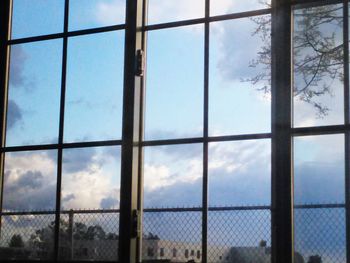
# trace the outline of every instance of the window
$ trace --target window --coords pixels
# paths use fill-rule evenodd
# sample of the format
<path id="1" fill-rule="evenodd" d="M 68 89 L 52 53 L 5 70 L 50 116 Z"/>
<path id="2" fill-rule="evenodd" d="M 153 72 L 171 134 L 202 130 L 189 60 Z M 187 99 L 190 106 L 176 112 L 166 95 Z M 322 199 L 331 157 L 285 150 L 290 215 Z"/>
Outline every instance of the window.
<path id="1" fill-rule="evenodd" d="M 190 250 L 186 249 L 184 254 L 186 259 L 187 258 L 189 257 L 189 251 Z"/>
<path id="2" fill-rule="evenodd" d="M 350 144 L 349 1 L 298 0 L 244 1 L 184 0 L 61 0 L 57 1 L 33 0 L 2 0 L 0 4 L 0 166 L 0 250 L 9 251 L 8 259 L 62 261 L 82 260 L 132 262 L 157 256 L 158 251 L 163 260 L 175 260 L 178 249 L 186 259 L 190 257 L 206 262 L 218 260 L 280 262 L 290 263 L 294 252 L 295 262 L 328 261 L 339 263 L 349 261 L 350 219 Z M 25 248 L 28 257 L 16 256 L 14 252 Z M 75 256 L 75 247 L 85 248 Z"/>
<path id="3" fill-rule="evenodd" d="M 147 247 L 147 256 L 150 257 L 154 257 L 154 249 L 149 247 L 148 249 Z"/>

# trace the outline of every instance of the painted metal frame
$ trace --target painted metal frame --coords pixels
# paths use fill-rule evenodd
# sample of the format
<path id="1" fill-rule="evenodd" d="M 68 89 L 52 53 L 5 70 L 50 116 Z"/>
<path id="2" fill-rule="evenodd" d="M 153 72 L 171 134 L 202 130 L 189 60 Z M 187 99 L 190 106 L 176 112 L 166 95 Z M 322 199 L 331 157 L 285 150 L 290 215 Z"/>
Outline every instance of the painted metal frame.
<path id="1" fill-rule="evenodd" d="M 258 209 L 271 209 L 272 219 L 272 263 L 293 263 L 294 251 L 293 226 L 293 208 L 319 208 L 293 206 L 293 137 L 300 136 L 330 134 L 345 134 L 345 182 L 346 204 L 336 206 L 346 209 L 347 262 L 350 262 L 350 108 L 349 73 L 349 4 L 347 0 L 272 0 L 272 8 L 211 17 L 209 13 L 211 0 L 205 0 L 205 14 L 203 18 L 152 25 L 147 25 L 147 0 L 127 0 L 126 24 L 75 31 L 68 31 L 69 0 L 65 0 L 64 29 L 62 33 L 18 39 L 10 39 L 11 31 L 10 27 L 12 0 L 2 0 L 0 5 L 0 120 L 2 129 L 0 135 L 1 148 L 0 155 L 0 210 L 2 202 L 2 189 L 4 169 L 4 154 L 10 152 L 44 150 L 54 149 L 58 151 L 56 207 L 55 261 L 59 260 L 59 216 L 66 211 L 61 211 L 61 194 L 62 155 L 63 149 L 105 146 L 122 146 L 121 201 L 120 210 L 111 210 L 111 212 L 120 212 L 120 237 L 119 256 L 120 262 L 141 262 L 141 244 L 143 201 L 143 168 L 143 148 L 152 146 L 199 143 L 203 143 L 203 193 L 202 208 L 194 211 L 202 211 L 202 241 L 203 263 L 207 263 L 208 211 L 214 211 L 221 208 L 208 208 L 208 146 L 210 142 L 220 142 L 259 139 L 271 139 L 272 147 L 272 207 L 254 207 Z M 208 133 L 209 81 L 209 55 L 210 35 L 209 28 L 211 22 L 228 20 L 267 14 L 272 14 L 272 118 L 271 133 L 222 136 L 211 137 Z M 179 139 L 145 141 L 143 136 L 145 95 L 145 77 L 136 75 L 137 61 L 136 56 L 138 50 L 146 50 L 148 31 L 184 26 L 195 24 L 204 24 L 204 109 L 203 120 L 204 126 L 203 137 Z M 313 5 L 343 3 L 344 7 L 344 88 L 345 121 L 344 125 L 337 125 L 302 128 L 292 128 L 292 84 L 293 80 L 292 69 L 292 9 L 304 4 Z M 123 131 L 121 140 L 71 143 L 63 143 L 63 137 L 67 52 L 67 42 L 69 37 L 106 32 L 125 29 L 125 45 L 123 115 Z M 16 146 L 10 147 L 5 146 L 9 55 L 10 46 L 13 45 L 59 38 L 63 40 L 62 75 L 60 109 L 59 139 L 57 144 Z M 162 212 L 183 212 L 187 209 L 161 209 Z M 145 212 L 158 212 L 151 209 L 144 209 Z M 0 216 L 4 216 L 9 213 L 2 212 Z"/>

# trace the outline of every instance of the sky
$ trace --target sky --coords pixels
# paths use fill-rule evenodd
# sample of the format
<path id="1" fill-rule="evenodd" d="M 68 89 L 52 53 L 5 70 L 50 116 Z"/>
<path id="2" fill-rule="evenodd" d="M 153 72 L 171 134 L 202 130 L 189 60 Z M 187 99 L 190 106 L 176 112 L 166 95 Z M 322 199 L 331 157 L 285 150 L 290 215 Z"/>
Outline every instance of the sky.
<path id="1" fill-rule="evenodd" d="M 148 33 L 145 124 L 145 140 L 200 137 L 203 133 L 204 25 L 193 25 L 183 27 L 152 31 Z M 253 84 L 247 80 L 264 70 L 260 66 L 252 67 L 252 62 L 266 44 L 259 34 L 254 34 L 257 25 L 251 18 L 210 23 L 209 108 L 209 136 L 216 136 L 271 132 L 271 100 L 269 95 L 257 89 L 266 83 Z M 64 142 L 77 142 L 121 139 L 122 118 L 122 97 L 124 49 L 124 30 L 69 38 L 68 47 Z M 8 119 L 6 145 L 13 146 L 57 143 L 63 42 L 59 39 L 12 46 L 11 51 Z M 209 206 L 271 205 L 271 139 L 232 142 L 209 143 Z M 150 147 L 145 147 L 144 180 L 144 207 L 201 207 L 203 148 L 201 144 Z M 63 150 L 62 209 L 107 209 L 119 207 L 120 178 L 120 146 L 80 149 Z M 315 203 L 344 203 L 344 135 L 326 135 L 322 136 L 296 137 L 294 141 L 295 200 L 296 204 Z M 57 150 L 5 154 L 4 210 L 55 210 Z M 63 0 L 45 1 L 14 0 L 12 39 L 63 32 Z M 222 236 L 221 244 L 256 245 L 262 239 L 269 239 L 270 214 L 258 211 L 250 222 L 251 215 L 242 213 L 235 215 L 210 215 L 209 238 L 213 242 Z M 121 0 L 70 0 L 69 31 L 124 23 L 125 2 Z M 324 78 L 323 83 L 330 83 L 332 94 L 323 96 L 320 100 L 331 109 L 327 116 L 318 117 L 313 106 L 294 97 L 294 127 L 305 127 L 343 123 L 343 102 L 342 81 Z M 204 0 L 149 0 L 149 24 L 204 17 Z M 257 1 L 216 0 L 211 3 L 211 15 L 218 15 L 251 10 L 265 7 Z M 310 254 L 317 237 L 305 234 L 305 212 L 296 213 L 296 238 L 300 249 Z M 230 236 L 224 239 L 225 231 L 216 226 L 237 219 L 247 218 L 246 224 L 238 227 L 251 234 L 251 239 L 241 237 L 241 244 Z M 158 234 L 172 238 L 180 236 L 166 231 L 172 225 L 182 226 L 189 214 L 183 214 L 184 218 L 174 222 L 165 215 L 156 219 L 149 214 L 149 218 L 163 222 Z M 343 254 L 344 232 L 340 231 L 323 244 L 335 244 L 336 249 L 324 253 L 330 255 L 338 249 L 337 255 Z M 323 231 L 331 226 L 325 214 L 323 223 L 314 225 L 314 231 Z M 325 34 L 333 30 L 339 36 L 343 32 L 332 24 L 322 29 Z M 343 214 L 337 211 L 340 228 L 344 228 Z M 306 218 L 315 221 L 319 214 L 310 212 Z M 200 224 L 200 217 L 194 216 L 194 224 Z M 200 241 L 200 228 L 197 236 L 192 242 Z M 232 226 L 231 233 L 238 231 Z M 181 229 L 184 237 L 187 230 Z M 328 251 L 326 246 L 319 251 Z"/>

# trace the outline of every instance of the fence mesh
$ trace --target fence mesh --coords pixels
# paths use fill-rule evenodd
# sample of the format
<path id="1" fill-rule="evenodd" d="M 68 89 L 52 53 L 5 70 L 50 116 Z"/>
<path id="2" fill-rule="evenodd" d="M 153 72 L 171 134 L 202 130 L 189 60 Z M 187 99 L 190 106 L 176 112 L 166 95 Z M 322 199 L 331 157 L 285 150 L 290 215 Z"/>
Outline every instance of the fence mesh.
<path id="1" fill-rule="evenodd" d="M 207 255 L 208 263 L 266 263 L 271 262 L 271 209 L 267 207 L 232 207 L 210 208 L 208 213 L 207 236 Z M 142 254 L 143 262 L 202 262 L 203 255 L 202 234 L 202 208 L 196 208 L 180 209 L 176 208 L 158 209 L 144 209 L 143 218 L 143 231 Z M 119 211 L 91 210 L 89 211 L 65 211 L 60 215 L 59 256 L 61 260 L 118 261 Z M 322 205 L 316 208 L 312 206 L 300 206 L 294 209 L 295 243 L 295 263 L 346 263 L 345 210 L 344 205 L 331 207 Z M 53 259 L 55 224 L 55 212 L 47 212 L 43 215 L 39 212 L 25 213 L 2 214 L 1 221 L 0 259 L 42 260 Z"/>

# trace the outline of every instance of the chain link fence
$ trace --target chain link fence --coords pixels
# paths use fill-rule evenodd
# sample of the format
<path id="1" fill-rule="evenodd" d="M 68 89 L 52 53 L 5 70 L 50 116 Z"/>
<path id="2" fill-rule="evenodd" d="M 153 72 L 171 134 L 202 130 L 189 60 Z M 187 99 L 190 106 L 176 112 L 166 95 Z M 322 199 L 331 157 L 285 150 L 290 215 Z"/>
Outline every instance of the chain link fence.
<path id="1" fill-rule="evenodd" d="M 271 262 L 271 210 L 269 206 L 246 206 L 242 207 L 213 207 L 208 210 L 207 226 L 203 228 L 202 208 L 159 208 L 144 209 L 143 218 L 143 231 L 142 254 L 143 262 L 202 262 L 203 254 L 203 231 L 207 232 L 207 255 L 208 263 L 266 263 Z M 60 217 L 59 252 L 60 260 L 118 261 L 119 210 L 95 210 L 73 211 L 62 211 Z M 295 263 L 346 263 L 345 246 L 345 210 L 344 205 L 299 205 L 294 208 L 295 232 Z M 25 213 L 3 213 L 1 222 L 0 259 L 5 260 L 17 259 L 45 260 L 54 259 L 55 212 L 27 212 Z"/>

